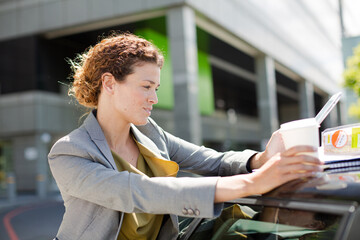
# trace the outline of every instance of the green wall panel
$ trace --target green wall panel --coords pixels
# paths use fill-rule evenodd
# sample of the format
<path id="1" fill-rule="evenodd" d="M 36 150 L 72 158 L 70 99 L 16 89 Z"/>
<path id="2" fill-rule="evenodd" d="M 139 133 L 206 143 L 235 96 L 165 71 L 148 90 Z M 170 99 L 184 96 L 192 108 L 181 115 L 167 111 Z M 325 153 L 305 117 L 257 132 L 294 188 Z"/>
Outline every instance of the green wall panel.
<path id="1" fill-rule="evenodd" d="M 198 51 L 198 88 L 199 90 L 198 101 L 201 114 L 207 115 L 211 115 L 214 111 L 214 97 L 213 90 L 212 75 L 211 66 L 209 61 L 208 54 L 202 51 Z"/>
<path id="2" fill-rule="evenodd" d="M 174 94 L 172 74 L 171 61 L 171 57 L 167 37 L 163 34 L 148 28 L 138 29 L 134 33 L 141 36 L 155 44 L 162 52 L 164 55 L 164 65 L 161 71 L 160 83 L 161 85 L 158 91 L 158 95 L 159 103 L 155 105 L 155 107 L 167 109 L 173 109 L 174 105 Z M 214 99 L 211 67 L 207 53 L 203 51 L 198 51 L 198 90 L 199 88 L 198 101 L 199 107 L 201 114 L 206 115 L 211 115 L 214 111 Z"/>
<path id="3" fill-rule="evenodd" d="M 174 105 L 173 80 L 172 82 L 172 72 L 170 56 L 170 50 L 169 52 L 167 37 L 164 35 L 153 30 L 149 28 L 144 29 L 139 29 L 135 31 L 135 34 L 141 36 L 146 39 L 150 41 L 158 47 L 164 55 L 164 64 L 161 71 L 160 80 L 160 87 L 157 93 L 159 103 L 153 106 L 155 107 L 167 109 L 172 109 Z"/>

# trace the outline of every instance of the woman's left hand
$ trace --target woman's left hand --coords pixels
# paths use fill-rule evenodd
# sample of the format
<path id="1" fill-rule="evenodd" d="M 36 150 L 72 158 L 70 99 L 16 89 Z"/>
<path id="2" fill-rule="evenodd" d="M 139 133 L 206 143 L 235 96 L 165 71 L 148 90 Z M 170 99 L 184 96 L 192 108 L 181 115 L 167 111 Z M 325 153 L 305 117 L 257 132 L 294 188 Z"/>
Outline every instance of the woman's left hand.
<path id="1" fill-rule="evenodd" d="M 257 169 L 261 167 L 268 160 L 276 154 L 279 153 L 283 153 L 285 150 L 284 142 L 283 141 L 282 136 L 279 130 L 276 130 L 272 135 L 269 141 L 266 146 L 265 152 L 261 152 L 253 156 L 251 160 L 250 165 L 251 169 Z"/>

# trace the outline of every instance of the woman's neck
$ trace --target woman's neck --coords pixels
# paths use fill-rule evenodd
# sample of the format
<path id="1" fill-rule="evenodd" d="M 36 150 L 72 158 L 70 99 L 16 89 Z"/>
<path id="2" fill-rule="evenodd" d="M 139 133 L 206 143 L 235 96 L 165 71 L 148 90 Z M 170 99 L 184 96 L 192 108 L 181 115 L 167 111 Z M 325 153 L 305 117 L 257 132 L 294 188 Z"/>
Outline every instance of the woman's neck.
<path id="1" fill-rule="evenodd" d="M 129 139 L 131 139 L 130 134 L 130 123 L 128 123 L 124 121 L 120 118 L 115 115 L 114 112 L 109 109 L 98 108 L 97 113 L 97 119 L 104 133 L 106 139 L 109 145 L 112 150 L 115 150 L 122 146 L 126 146 L 128 143 Z"/>

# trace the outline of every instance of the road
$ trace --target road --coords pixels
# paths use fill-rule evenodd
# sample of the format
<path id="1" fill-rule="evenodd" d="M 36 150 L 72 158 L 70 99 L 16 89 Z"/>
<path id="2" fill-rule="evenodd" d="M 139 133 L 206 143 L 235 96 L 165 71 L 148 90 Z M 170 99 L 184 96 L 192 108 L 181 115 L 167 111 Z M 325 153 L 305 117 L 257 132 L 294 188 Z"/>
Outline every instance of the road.
<path id="1" fill-rule="evenodd" d="M 63 202 L 52 200 L 47 200 L 25 205 L 17 206 L 0 209 L 0 217 L 1 221 L 0 226 L 0 240 L 46 240 L 53 239 L 55 236 L 61 221 L 64 211 Z"/>

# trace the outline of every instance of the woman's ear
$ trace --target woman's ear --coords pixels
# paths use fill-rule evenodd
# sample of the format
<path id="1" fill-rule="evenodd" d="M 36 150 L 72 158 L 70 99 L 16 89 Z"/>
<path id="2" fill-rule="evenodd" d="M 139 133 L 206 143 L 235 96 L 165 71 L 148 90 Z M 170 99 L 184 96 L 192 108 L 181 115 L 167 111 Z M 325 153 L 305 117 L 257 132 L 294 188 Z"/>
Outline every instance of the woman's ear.
<path id="1" fill-rule="evenodd" d="M 107 73 L 103 73 L 101 77 L 102 82 L 102 86 L 103 90 L 109 94 L 113 94 L 114 93 L 115 85 L 116 81 L 114 77 L 111 73 L 105 72 Z"/>

